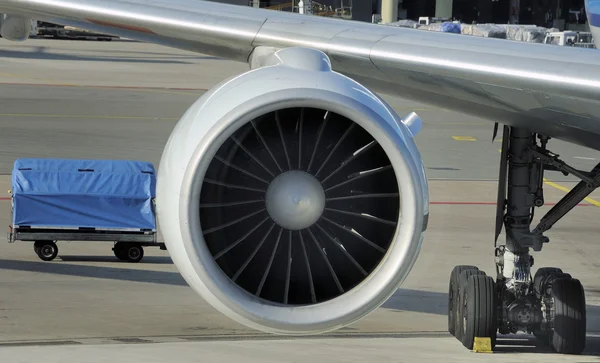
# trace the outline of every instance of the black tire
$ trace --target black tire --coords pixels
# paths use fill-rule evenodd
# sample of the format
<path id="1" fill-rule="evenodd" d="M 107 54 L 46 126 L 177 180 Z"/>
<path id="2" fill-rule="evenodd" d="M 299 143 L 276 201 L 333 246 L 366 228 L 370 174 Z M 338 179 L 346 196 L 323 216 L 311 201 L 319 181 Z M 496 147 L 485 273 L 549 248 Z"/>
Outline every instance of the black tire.
<path id="1" fill-rule="evenodd" d="M 35 241 L 33 247 L 35 253 L 39 256 L 39 250 L 42 245 L 45 245 L 43 244 L 50 241 L 45 241 L 41 240 L 43 241 Z"/>
<path id="2" fill-rule="evenodd" d="M 115 255 L 119 260 L 124 261 L 128 261 L 127 252 L 126 250 L 117 250 L 116 252 L 115 250 Z"/>
<path id="3" fill-rule="evenodd" d="M 57 245 L 53 242 L 51 241 L 47 241 L 49 242 L 45 242 L 38 247 L 37 248 L 36 252 L 39 258 L 44 261 L 51 261 L 57 257 L 58 253 L 58 249 Z"/>
<path id="4" fill-rule="evenodd" d="M 123 244 L 119 242 L 120 243 L 116 243 L 112 250 L 115 256 L 116 257 L 120 260 L 123 261 L 127 260 L 127 257 L 126 248 L 124 248 Z"/>
<path id="5" fill-rule="evenodd" d="M 112 250 L 114 254 L 118 259 L 122 261 L 126 261 L 128 260 L 127 251 L 128 248 L 131 243 L 123 242 L 116 242 Z"/>
<path id="6" fill-rule="evenodd" d="M 135 263 L 141 261 L 144 255 L 144 250 L 142 246 L 138 244 L 134 243 L 132 243 L 127 246 L 125 250 L 126 258 L 127 261 Z"/>
<path id="7" fill-rule="evenodd" d="M 456 318 L 456 301 L 457 301 L 454 297 L 458 295 L 459 276 L 462 271 L 467 270 L 478 270 L 477 266 L 463 265 L 458 265 L 460 266 L 455 266 L 451 273 L 450 277 L 448 293 L 448 332 L 453 335 L 455 334 Z"/>
<path id="8" fill-rule="evenodd" d="M 533 282 L 533 287 L 536 297 L 539 301 L 550 294 L 552 290 L 552 282 L 558 278 L 570 278 L 570 274 L 565 274 L 560 268 L 544 267 L 537 270 Z M 540 326 L 534 330 L 533 334 L 539 341 L 545 345 L 550 344 L 551 332 L 547 326 Z"/>
<path id="9" fill-rule="evenodd" d="M 538 299 L 543 295 L 544 295 L 545 291 L 542 291 L 543 286 L 546 285 L 546 281 L 548 277 L 555 275 L 564 273 L 560 268 L 544 267 L 538 269 L 535 274 L 534 279 L 533 287 L 535 292 Z"/>
<path id="10" fill-rule="evenodd" d="M 485 272 L 478 270 L 468 269 L 462 271 L 459 276 L 458 282 L 458 289 L 456 297 L 455 324 L 455 336 L 459 341 L 463 341 L 462 340 L 464 329 L 464 319 L 463 308 L 466 300 L 465 299 L 468 280 L 469 277 L 475 275 L 481 275 L 486 276 Z"/>
<path id="11" fill-rule="evenodd" d="M 473 275 L 468 278 L 466 289 L 465 323 L 462 340 L 463 345 L 468 349 L 472 351 L 475 337 L 481 338 L 486 337 L 490 337 L 492 349 L 495 349 L 497 328 L 496 315 L 496 294 L 495 283 L 492 277 L 483 275 Z"/>
<path id="12" fill-rule="evenodd" d="M 570 278 L 560 278 L 553 281 L 552 290 L 552 295 L 554 299 L 554 308 L 555 314 L 554 323 L 554 327 L 551 338 L 551 346 L 555 352 L 565 354 L 581 354 L 585 348 L 586 342 L 586 302 L 584 289 L 579 280 Z"/>

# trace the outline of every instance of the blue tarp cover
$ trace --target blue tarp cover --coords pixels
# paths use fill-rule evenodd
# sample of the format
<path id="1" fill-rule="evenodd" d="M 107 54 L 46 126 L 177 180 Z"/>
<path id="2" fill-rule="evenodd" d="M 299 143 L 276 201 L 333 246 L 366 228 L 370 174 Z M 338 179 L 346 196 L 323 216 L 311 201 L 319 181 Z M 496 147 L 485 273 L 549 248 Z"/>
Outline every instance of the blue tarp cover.
<path id="1" fill-rule="evenodd" d="M 441 31 L 444 32 L 454 33 L 461 34 L 461 25 L 459 24 L 454 23 L 450 22 L 444 22 L 441 27 Z"/>
<path id="2" fill-rule="evenodd" d="M 17 159 L 14 164 L 12 176 L 13 212 L 13 225 L 17 226 L 75 228 L 83 227 L 101 229 L 155 229 L 156 225 L 152 202 L 155 195 L 156 178 L 154 166 L 149 162 L 118 160 L 81 160 L 59 159 Z"/>

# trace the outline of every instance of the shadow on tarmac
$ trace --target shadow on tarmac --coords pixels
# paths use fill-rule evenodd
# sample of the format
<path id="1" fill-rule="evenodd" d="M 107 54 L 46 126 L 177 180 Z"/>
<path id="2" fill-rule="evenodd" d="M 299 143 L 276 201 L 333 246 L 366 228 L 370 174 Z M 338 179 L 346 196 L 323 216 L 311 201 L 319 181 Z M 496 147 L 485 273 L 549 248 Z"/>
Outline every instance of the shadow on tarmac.
<path id="1" fill-rule="evenodd" d="M 140 270 L 134 269 L 93 265 L 95 266 L 78 265 L 56 261 L 50 262 L 0 259 L 0 270 L 12 270 L 106 279 L 137 282 L 162 284 L 178 286 L 188 286 L 184 280 L 178 272 Z M 443 293 L 406 289 L 400 289 L 381 307 L 399 312 L 406 311 L 424 313 L 446 316 L 447 312 L 447 294 Z M 518 335 L 499 336 L 495 353 L 553 353 L 549 346 L 526 334 L 516 334 Z M 587 305 L 588 332 L 600 332 L 600 306 Z M 72 256 L 58 256 L 61 261 L 113 262 L 117 261 L 115 257 L 107 256 Z M 585 355 L 600 356 L 600 336 L 588 336 L 587 341 Z M 148 256 L 140 263 L 159 264 L 172 264 L 170 257 L 154 256 Z M 126 266 L 127 262 L 121 262 Z"/>
<path id="2" fill-rule="evenodd" d="M 100 255 L 96 256 L 88 255 L 70 255 L 60 256 L 60 255 L 56 258 L 65 262 L 92 262 L 113 263 L 118 262 L 128 264 L 128 262 L 119 261 L 116 257 L 108 255 Z M 170 257 L 156 256 L 145 256 L 140 263 L 145 264 L 173 264 L 173 263 Z"/>

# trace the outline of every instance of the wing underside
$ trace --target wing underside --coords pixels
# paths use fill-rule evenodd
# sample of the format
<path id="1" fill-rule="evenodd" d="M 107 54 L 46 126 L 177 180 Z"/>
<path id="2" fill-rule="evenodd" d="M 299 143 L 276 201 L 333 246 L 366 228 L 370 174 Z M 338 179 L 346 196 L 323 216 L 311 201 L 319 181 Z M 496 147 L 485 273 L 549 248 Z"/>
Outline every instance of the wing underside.
<path id="1" fill-rule="evenodd" d="M 0 12 L 26 16 L 30 18 L 87 29 L 247 63 L 256 47 L 283 48 L 293 46 L 311 47 L 324 51 L 330 58 L 333 69 L 355 79 L 375 91 L 434 105 L 438 107 L 467 113 L 495 122 L 526 127 L 581 145 L 600 149 L 600 61 L 596 50 L 544 45 L 385 26 L 345 20 L 303 15 L 196 0 L 0 0 Z"/>

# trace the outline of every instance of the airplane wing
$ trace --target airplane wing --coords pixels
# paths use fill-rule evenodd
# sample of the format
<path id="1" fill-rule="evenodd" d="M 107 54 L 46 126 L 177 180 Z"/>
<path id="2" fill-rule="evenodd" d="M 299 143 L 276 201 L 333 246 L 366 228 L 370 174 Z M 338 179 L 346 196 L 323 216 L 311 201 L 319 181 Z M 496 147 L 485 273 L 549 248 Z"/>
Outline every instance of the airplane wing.
<path id="1" fill-rule="evenodd" d="M 562 47 L 409 29 L 345 20 L 297 14 L 195 0 L 0 0 L 0 11 L 9 14 L 17 14 L 44 21 L 67 25 L 211 55 L 241 62 L 251 62 L 253 51 L 259 47 L 280 48 L 302 46 L 321 50 L 329 56 L 333 69 L 354 79 L 377 92 L 398 96 L 443 108 L 462 112 L 507 125 L 530 127 L 546 135 L 600 150 L 600 58 L 595 50 Z"/>

